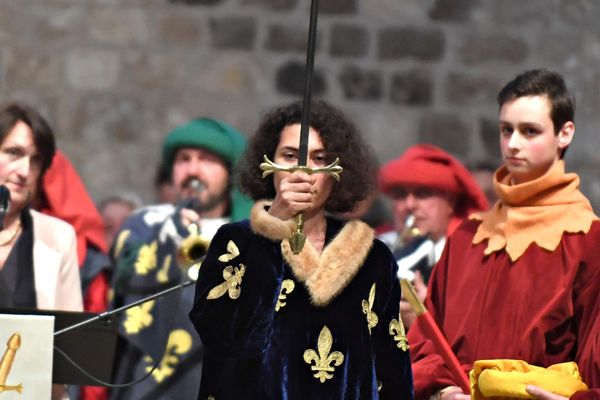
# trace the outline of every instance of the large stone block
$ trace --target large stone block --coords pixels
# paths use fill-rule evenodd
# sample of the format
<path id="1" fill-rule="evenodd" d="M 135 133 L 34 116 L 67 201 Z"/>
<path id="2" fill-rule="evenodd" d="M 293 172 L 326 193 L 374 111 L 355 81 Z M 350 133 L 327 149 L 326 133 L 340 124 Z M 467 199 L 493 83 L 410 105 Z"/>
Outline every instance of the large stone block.
<path id="1" fill-rule="evenodd" d="M 439 60 L 443 57 L 446 45 L 444 33 L 441 30 L 415 27 L 390 27 L 382 29 L 378 32 L 378 54 L 380 59 L 384 60 L 388 60 L 404 58 L 413 58 L 425 61 Z"/>
<path id="2" fill-rule="evenodd" d="M 119 56 L 115 51 L 89 48 L 73 50 L 67 54 L 65 67 L 66 71 L 67 84 L 75 89 L 90 90 L 109 90 L 114 88 L 118 85 L 121 65 Z"/>
<path id="3" fill-rule="evenodd" d="M 306 52 L 308 39 L 308 26 L 273 24 L 268 27 L 267 36 L 265 46 L 268 50 L 286 52 L 286 51 L 303 53 Z M 322 35 L 317 34 L 316 47 L 317 51 L 319 49 Z"/>
<path id="4" fill-rule="evenodd" d="M 558 5 L 558 13 L 562 22 L 578 28 L 576 31 L 580 33 L 584 30 L 587 32 L 600 32 L 600 27 L 598 21 L 598 17 L 600 14 L 600 2 L 593 0 L 559 0 Z"/>
<path id="5" fill-rule="evenodd" d="M 421 68 L 393 73 L 391 77 L 390 88 L 390 100 L 392 103 L 412 106 L 424 106 L 432 104 L 433 90 L 433 78 L 430 72 L 426 69 Z"/>
<path id="6" fill-rule="evenodd" d="M 369 48 L 369 32 L 365 27 L 351 24 L 336 24 L 331 27 L 330 44 L 330 54 L 334 56 L 341 56 L 362 57 L 367 55 Z"/>
<path id="7" fill-rule="evenodd" d="M 226 2 L 224 1 L 226 0 L 169 0 L 170 3 L 180 3 L 188 5 L 215 5 Z"/>
<path id="8" fill-rule="evenodd" d="M 444 88 L 445 96 L 446 100 L 449 104 L 462 105 L 489 106 L 494 104 L 497 92 L 501 89 L 503 82 L 499 82 L 496 78 L 485 75 L 478 75 L 466 72 L 450 72 L 446 77 Z"/>
<path id="9" fill-rule="evenodd" d="M 368 70 L 362 69 L 357 66 L 346 66 L 340 71 L 338 80 L 345 98 L 351 100 L 356 100 L 369 101 L 378 100 L 382 97 L 383 87 L 383 79 L 381 71 L 373 70 Z"/>
<path id="10" fill-rule="evenodd" d="M 353 14 L 357 12 L 358 6 L 358 0 L 327 0 L 319 2 L 319 12 L 322 14 Z"/>
<path id="11" fill-rule="evenodd" d="M 254 17 L 228 16 L 230 17 L 211 18 L 209 23 L 211 35 L 212 48 L 223 49 L 232 49 L 249 50 L 254 47 L 256 32 L 256 23 Z"/>
<path id="12" fill-rule="evenodd" d="M 121 79 L 124 85 L 130 85 L 131 90 L 144 92 L 155 91 L 159 91 L 164 88 L 165 82 L 169 82 L 169 88 L 180 88 L 187 85 L 188 81 L 195 75 L 188 75 L 187 65 L 186 52 L 171 48 L 160 51 L 155 51 L 141 50 L 129 52 L 122 57 Z"/>
<path id="13" fill-rule="evenodd" d="M 10 90 L 28 89 L 39 90 L 53 90 L 60 91 L 60 82 L 58 77 L 61 75 L 62 60 L 53 53 L 42 49 L 18 46 L 13 46 L 3 50 L 4 57 L 0 58 L 0 75 L 0 79 L 5 87 Z"/>
<path id="14" fill-rule="evenodd" d="M 103 8 L 97 9 L 87 15 L 87 29 L 90 35 L 95 39 L 101 42 L 119 46 L 136 45 L 147 43 L 149 36 L 149 22 L 147 13 L 142 9 L 137 9 L 121 7 L 117 8 Z"/>
<path id="15" fill-rule="evenodd" d="M 482 16 L 485 21 L 498 26 L 518 26 L 520 30 L 523 26 L 529 29 L 536 28 L 542 28 L 546 29 L 555 22 L 554 19 L 558 14 L 557 0 L 504 0 L 500 1 L 494 0 L 484 0 L 485 7 L 481 7 Z"/>
<path id="16" fill-rule="evenodd" d="M 158 16 L 158 26 L 159 36 L 158 40 L 166 44 L 180 46 L 186 46 L 197 47 L 200 43 L 203 36 L 202 33 L 203 20 L 198 20 L 197 15 L 180 15 L 168 14 Z"/>
<path id="17" fill-rule="evenodd" d="M 427 21 L 429 18 L 427 14 L 428 10 L 431 5 L 432 0 L 423 1 L 423 0 L 370 0 L 361 2 L 360 15 L 367 18 L 372 21 L 376 21 L 376 25 L 389 24 L 396 24 L 401 20 L 408 21 L 417 24 L 421 21 Z"/>
<path id="18" fill-rule="evenodd" d="M 435 2 L 429 11 L 429 15 L 433 20 L 444 21 L 464 22 L 468 21 L 474 8 L 478 7 L 480 4 L 480 0 L 436 0 Z"/>
<path id="19" fill-rule="evenodd" d="M 261 73 L 260 59 L 248 57 L 244 54 L 239 54 L 233 55 L 222 53 L 205 56 L 201 55 L 191 58 L 187 66 L 187 76 L 186 83 L 190 88 L 210 97 L 217 95 L 224 96 L 230 95 L 236 97 L 258 95 L 258 86 L 261 82 L 259 78 Z M 194 73 L 194 71 L 203 71 L 200 73 Z"/>
<path id="20" fill-rule="evenodd" d="M 295 8 L 299 2 L 299 0 L 240 0 L 242 5 L 256 6 L 265 9 L 269 10 L 282 11 L 286 11 L 291 10 Z"/>
<path id="21" fill-rule="evenodd" d="M 514 36 L 498 33 L 485 33 L 468 31 L 464 34 L 458 50 L 462 62 L 469 65 L 502 62 L 514 63 L 517 64 L 523 62 L 529 54 L 529 51 L 527 43 L 522 36 Z"/>
<path id="22" fill-rule="evenodd" d="M 51 40 L 68 40 L 81 35 L 85 33 L 88 28 L 86 21 L 86 16 L 84 8 L 79 5 L 63 5 L 55 7 L 48 7 L 41 9 L 38 4 L 38 9 L 32 12 L 32 19 L 35 19 L 28 28 L 37 37 L 42 38 L 47 43 Z"/>
<path id="23" fill-rule="evenodd" d="M 287 95 L 302 96 L 304 93 L 305 69 L 305 63 L 298 61 L 292 60 L 285 63 L 279 67 L 276 73 L 276 87 L 277 91 Z M 315 67 L 313 72 L 312 91 L 312 96 L 321 96 L 327 91 L 326 82 L 324 74 Z"/>
<path id="24" fill-rule="evenodd" d="M 430 143 L 446 150 L 457 157 L 462 158 L 468 155 L 471 147 L 471 130 L 469 125 L 462 120 L 458 115 L 449 113 L 430 113 L 422 116 L 420 123 L 418 138 L 418 143 Z"/>

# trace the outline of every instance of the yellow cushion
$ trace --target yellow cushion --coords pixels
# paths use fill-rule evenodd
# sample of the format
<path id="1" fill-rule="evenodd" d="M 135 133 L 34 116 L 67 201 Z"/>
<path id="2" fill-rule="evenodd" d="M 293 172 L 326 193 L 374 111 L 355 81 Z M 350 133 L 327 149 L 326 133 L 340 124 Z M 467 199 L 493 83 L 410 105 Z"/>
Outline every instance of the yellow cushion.
<path id="1" fill-rule="evenodd" d="M 534 398 L 525 391 L 526 385 L 533 385 L 556 394 L 568 397 L 578 391 L 587 390 L 587 385 L 583 382 L 576 363 L 571 362 L 556 364 L 546 368 L 531 365 L 521 360 L 508 360 L 482 360 L 476 361 L 470 373 L 473 400 L 481 400 L 489 397 Z"/>

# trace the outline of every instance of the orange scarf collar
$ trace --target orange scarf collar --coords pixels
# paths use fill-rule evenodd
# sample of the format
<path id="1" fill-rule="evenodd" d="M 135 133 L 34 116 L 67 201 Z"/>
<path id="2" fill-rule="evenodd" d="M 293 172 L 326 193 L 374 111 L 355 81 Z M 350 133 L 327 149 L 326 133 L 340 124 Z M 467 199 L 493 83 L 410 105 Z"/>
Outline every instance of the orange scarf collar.
<path id="1" fill-rule="evenodd" d="M 511 185 L 512 177 L 504 166 L 497 170 L 494 176 L 494 187 L 500 199 L 488 212 L 473 214 L 469 219 L 482 220 L 472 241 L 476 245 L 487 238 L 488 242 L 484 254 L 487 255 L 505 248 L 511 260 L 515 261 L 524 253 L 531 243 L 535 243 L 540 247 L 549 251 L 555 250 L 560 243 L 563 233 L 587 233 L 593 221 L 597 219 L 588 200 L 579 190 L 579 177 L 573 173 L 566 174 L 564 170 L 564 162 L 560 159 L 546 174 L 535 180 L 515 185 Z"/>

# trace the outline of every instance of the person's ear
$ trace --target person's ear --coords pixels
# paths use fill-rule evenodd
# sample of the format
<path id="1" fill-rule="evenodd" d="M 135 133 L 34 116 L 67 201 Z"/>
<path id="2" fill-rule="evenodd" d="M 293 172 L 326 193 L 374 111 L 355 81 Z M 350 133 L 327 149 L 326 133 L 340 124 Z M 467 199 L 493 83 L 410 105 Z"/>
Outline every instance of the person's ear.
<path id="1" fill-rule="evenodd" d="M 561 129 L 558 133 L 558 143 L 559 149 L 563 150 L 564 149 L 569 146 L 572 140 L 574 135 L 575 129 L 574 123 L 572 121 L 568 121 L 563 125 Z"/>

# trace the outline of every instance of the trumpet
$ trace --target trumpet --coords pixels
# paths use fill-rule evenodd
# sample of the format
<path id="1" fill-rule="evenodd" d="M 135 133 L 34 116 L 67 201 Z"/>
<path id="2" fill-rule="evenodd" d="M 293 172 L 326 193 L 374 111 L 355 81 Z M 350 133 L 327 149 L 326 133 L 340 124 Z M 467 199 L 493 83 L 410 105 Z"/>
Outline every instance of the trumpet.
<path id="1" fill-rule="evenodd" d="M 194 263 L 198 260 L 203 258 L 206 254 L 210 244 L 210 240 L 201 235 L 199 226 L 194 222 L 187 227 L 189 234 L 182 242 L 178 250 L 181 262 L 185 268 Z"/>
<path id="2" fill-rule="evenodd" d="M 179 264 L 181 268 L 187 271 L 190 266 L 203 258 L 206 254 L 211 241 L 201 234 L 200 226 L 196 223 L 192 223 L 187 226 L 188 234 L 179 247 L 178 252 Z M 200 202 L 198 198 L 200 193 L 205 190 L 205 186 L 197 179 L 193 179 L 189 185 L 194 191 L 194 195 L 189 198 L 182 201 L 177 209 L 188 208 L 198 211 L 200 208 Z"/>
<path id="3" fill-rule="evenodd" d="M 418 237 L 423 235 L 419 228 L 415 226 L 415 218 L 413 214 L 409 214 L 406 218 L 404 228 L 400 235 L 402 243 L 406 244 L 410 242 L 414 239 Z"/>

